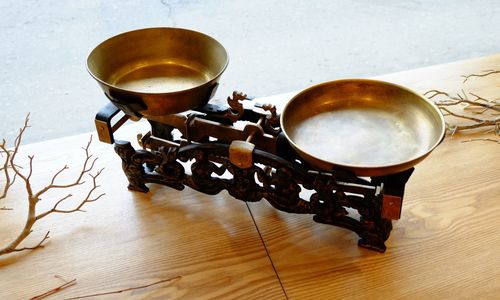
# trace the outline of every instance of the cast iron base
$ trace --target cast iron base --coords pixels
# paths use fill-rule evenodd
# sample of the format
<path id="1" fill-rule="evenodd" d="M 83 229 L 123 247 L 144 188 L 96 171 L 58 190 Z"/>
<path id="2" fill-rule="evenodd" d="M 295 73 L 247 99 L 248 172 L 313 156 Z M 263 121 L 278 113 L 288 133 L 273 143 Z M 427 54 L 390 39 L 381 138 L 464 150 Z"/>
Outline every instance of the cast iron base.
<path id="1" fill-rule="evenodd" d="M 186 186 L 203 193 L 214 195 L 226 189 L 235 199 L 251 202 L 256 202 L 265 199 L 278 210 L 290 213 L 313 214 L 313 220 L 320 223 L 329 224 L 345 228 L 358 234 L 360 238 L 358 246 L 381 252 L 386 250 L 385 242 L 389 236 L 392 226 L 391 220 L 383 217 L 382 210 L 384 190 L 390 189 L 392 195 L 402 196 L 405 184 L 413 170 L 381 178 L 362 179 L 342 170 L 326 173 L 312 170 L 298 160 L 288 160 L 280 156 L 256 149 L 253 153 L 253 166 L 243 169 L 231 163 L 228 156 L 229 145 L 220 143 L 211 143 L 191 144 L 184 146 L 167 146 L 154 150 L 134 149 L 128 141 L 115 141 L 115 150 L 122 160 L 122 167 L 129 182 L 128 189 L 148 193 L 147 183 L 158 183 L 181 191 Z"/>

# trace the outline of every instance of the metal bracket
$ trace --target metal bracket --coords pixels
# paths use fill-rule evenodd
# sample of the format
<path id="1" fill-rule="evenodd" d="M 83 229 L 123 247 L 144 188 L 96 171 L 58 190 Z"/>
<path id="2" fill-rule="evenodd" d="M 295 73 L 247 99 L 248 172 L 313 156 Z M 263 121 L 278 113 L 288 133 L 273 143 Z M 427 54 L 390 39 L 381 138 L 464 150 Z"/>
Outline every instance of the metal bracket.
<path id="1" fill-rule="evenodd" d="M 102 142 L 113 144 L 114 142 L 114 138 L 113 133 L 127 121 L 130 117 L 129 115 L 125 115 L 118 120 L 114 125 L 111 125 L 111 121 L 121 110 L 111 102 L 110 102 L 102 108 L 96 115 L 95 120 L 95 124 L 99 139 Z"/>

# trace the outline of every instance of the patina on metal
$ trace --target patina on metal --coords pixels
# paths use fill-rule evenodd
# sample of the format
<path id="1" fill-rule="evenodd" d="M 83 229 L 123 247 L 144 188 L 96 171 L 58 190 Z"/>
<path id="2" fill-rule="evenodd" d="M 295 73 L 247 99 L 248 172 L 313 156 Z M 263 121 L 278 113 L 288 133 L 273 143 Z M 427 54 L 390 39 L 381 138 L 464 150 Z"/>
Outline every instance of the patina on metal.
<path id="1" fill-rule="evenodd" d="M 126 113 L 133 116 L 155 116 L 182 112 L 206 104 L 215 92 L 220 77 L 228 64 L 228 54 L 222 45 L 214 39 L 202 33 L 190 30 L 177 28 L 148 28 L 128 32 L 115 36 L 101 43 L 89 55 L 87 61 L 87 69 L 97 82 L 111 101 Z"/>
<path id="2" fill-rule="evenodd" d="M 361 176 L 380 176 L 399 172 L 409 169 L 422 160 L 441 142 L 445 134 L 445 123 L 442 115 L 434 104 L 422 96 L 406 88 L 387 82 L 364 79 L 347 79 L 324 83 L 308 88 L 291 99 L 281 113 L 281 127 L 290 143 L 301 157 L 316 168 L 327 171 L 333 168 L 342 168 L 352 171 Z"/>

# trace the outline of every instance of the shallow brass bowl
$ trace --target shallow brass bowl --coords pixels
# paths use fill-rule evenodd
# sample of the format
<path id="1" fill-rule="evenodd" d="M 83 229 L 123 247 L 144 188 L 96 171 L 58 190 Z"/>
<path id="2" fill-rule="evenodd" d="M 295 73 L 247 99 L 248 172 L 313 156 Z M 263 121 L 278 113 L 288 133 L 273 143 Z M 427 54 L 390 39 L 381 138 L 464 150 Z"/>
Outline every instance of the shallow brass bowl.
<path id="1" fill-rule="evenodd" d="M 437 106 L 422 96 L 406 88 L 391 83 L 373 80 L 357 79 L 351 79 L 327 82 L 308 88 L 291 99 L 281 114 L 281 126 L 287 139 L 299 155 L 313 166 L 329 172 L 334 168 L 342 168 L 352 171 L 359 176 L 382 176 L 407 170 L 425 158 L 444 138 L 445 130 L 444 119 Z"/>
<path id="2" fill-rule="evenodd" d="M 97 81 L 110 100 L 118 104 L 123 104 L 133 111 L 146 116 L 165 115 L 185 111 L 205 104 L 214 94 L 220 77 L 228 64 L 228 54 L 222 45 L 214 39 L 204 34 L 186 29 L 174 28 L 148 28 L 128 32 L 115 36 L 99 44 L 89 55 L 87 61 L 87 68 L 89 72 Z"/>

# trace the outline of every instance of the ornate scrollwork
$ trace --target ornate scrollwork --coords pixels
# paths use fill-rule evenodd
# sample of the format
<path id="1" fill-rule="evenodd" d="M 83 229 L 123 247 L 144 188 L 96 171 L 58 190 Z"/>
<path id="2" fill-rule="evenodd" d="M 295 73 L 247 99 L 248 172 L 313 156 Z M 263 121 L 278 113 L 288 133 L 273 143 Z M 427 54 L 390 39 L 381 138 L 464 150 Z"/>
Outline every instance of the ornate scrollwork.
<path id="1" fill-rule="evenodd" d="M 144 192 L 148 191 L 145 182 L 160 183 L 180 190 L 187 186 L 204 193 L 213 195 L 227 189 L 228 193 L 238 199 L 251 202 L 265 199 L 276 209 L 290 213 L 313 214 L 313 219 L 317 222 L 339 226 L 354 231 L 361 237 L 358 245 L 383 252 L 385 248 L 384 242 L 388 237 L 392 227 L 391 221 L 381 217 L 381 196 L 371 184 L 352 184 L 344 182 L 331 173 L 310 172 L 301 165 L 292 163 L 278 156 L 259 150 L 254 150 L 253 157 L 254 164 L 248 168 L 242 169 L 231 163 L 228 157 L 229 146 L 225 144 L 193 144 L 181 147 L 163 147 L 156 151 L 134 150 L 130 143 L 117 141 L 114 148 L 122 160 L 122 166 L 129 182 L 129 189 Z M 303 199 L 300 193 L 304 190 L 313 190 L 309 199 Z M 357 211 L 359 216 L 350 216 L 347 207 Z M 143 166 L 155 166 L 150 172 Z M 191 163 L 191 167 L 182 163 Z M 185 169 L 190 168 L 190 175 Z"/>
<path id="2" fill-rule="evenodd" d="M 182 183 L 186 176 L 184 167 L 181 163 L 177 161 L 177 157 L 179 148 L 175 147 L 162 147 L 158 150 L 161 159 L 159 165 L 154 168 L 154 171 L 163 177 L 167 181 L 172 183 L 169 185 L 181 191 L 184 187 Z"/>
<path id="3" fill-rule="evenodd" d="M 148 192 L 149 190 L 145 184 L 146 182 L 146 173 L 143 165 L 146 160 L 153 159 L 155 158 L 155 155 L 147 151 L 141 150 L 136 150 L 132 147 L 130 142 L 119 141 L 115 141 L 115 152 L 119 155 L 122 160 L 122 168 L 129 182 L 128 189 L 138 191 L 144 192 Z"/>
<path id="4" fill-rule="evenodd" d="M 255 107 L 258 107 L 266 111 L 271 113 L 266 116 L 263 126 L 264 132 L 268 133 L 275 136 L 276 135 L 281 131 L 280 126 L 279 128 L 280 123 L 279 116 L 277 113 L 277 109 L 275 105 L 269 104 L 255 104 Z"/>
<path id="5" fill-rule="evenodd" d="M 233 91 L 232 96 L 227 98 L 227 102 L 230 107 L 231 108 L 227 110 L 225 117 L 229 119 L 233 123 L 239 120 L 243 114 L 244 113 L 244 109 L 243 104 L 240 102 L 244 100 L 248 100 L 252 99 L 250 98 L 245 94 L 241 92 L 235 91 Z"/>
<path id="6" fill-rule="evenodd" d="M 220 184 L 220 179 L 211 175 L 215 173 L 220 176 L 225 173 L 225 168 L 223 166 L 219 167 L 213 162 L 208 159 L 208 153 L 202 150 L 198 150 L 194 149 L 190 157 L 194 157 L 194 162 L 191 166 L 192 175 L 188 177 L 188 182 L 184 183 L 195 189 L 204 193 L 214 195 L 218 193 L 224 189 Z"/>

